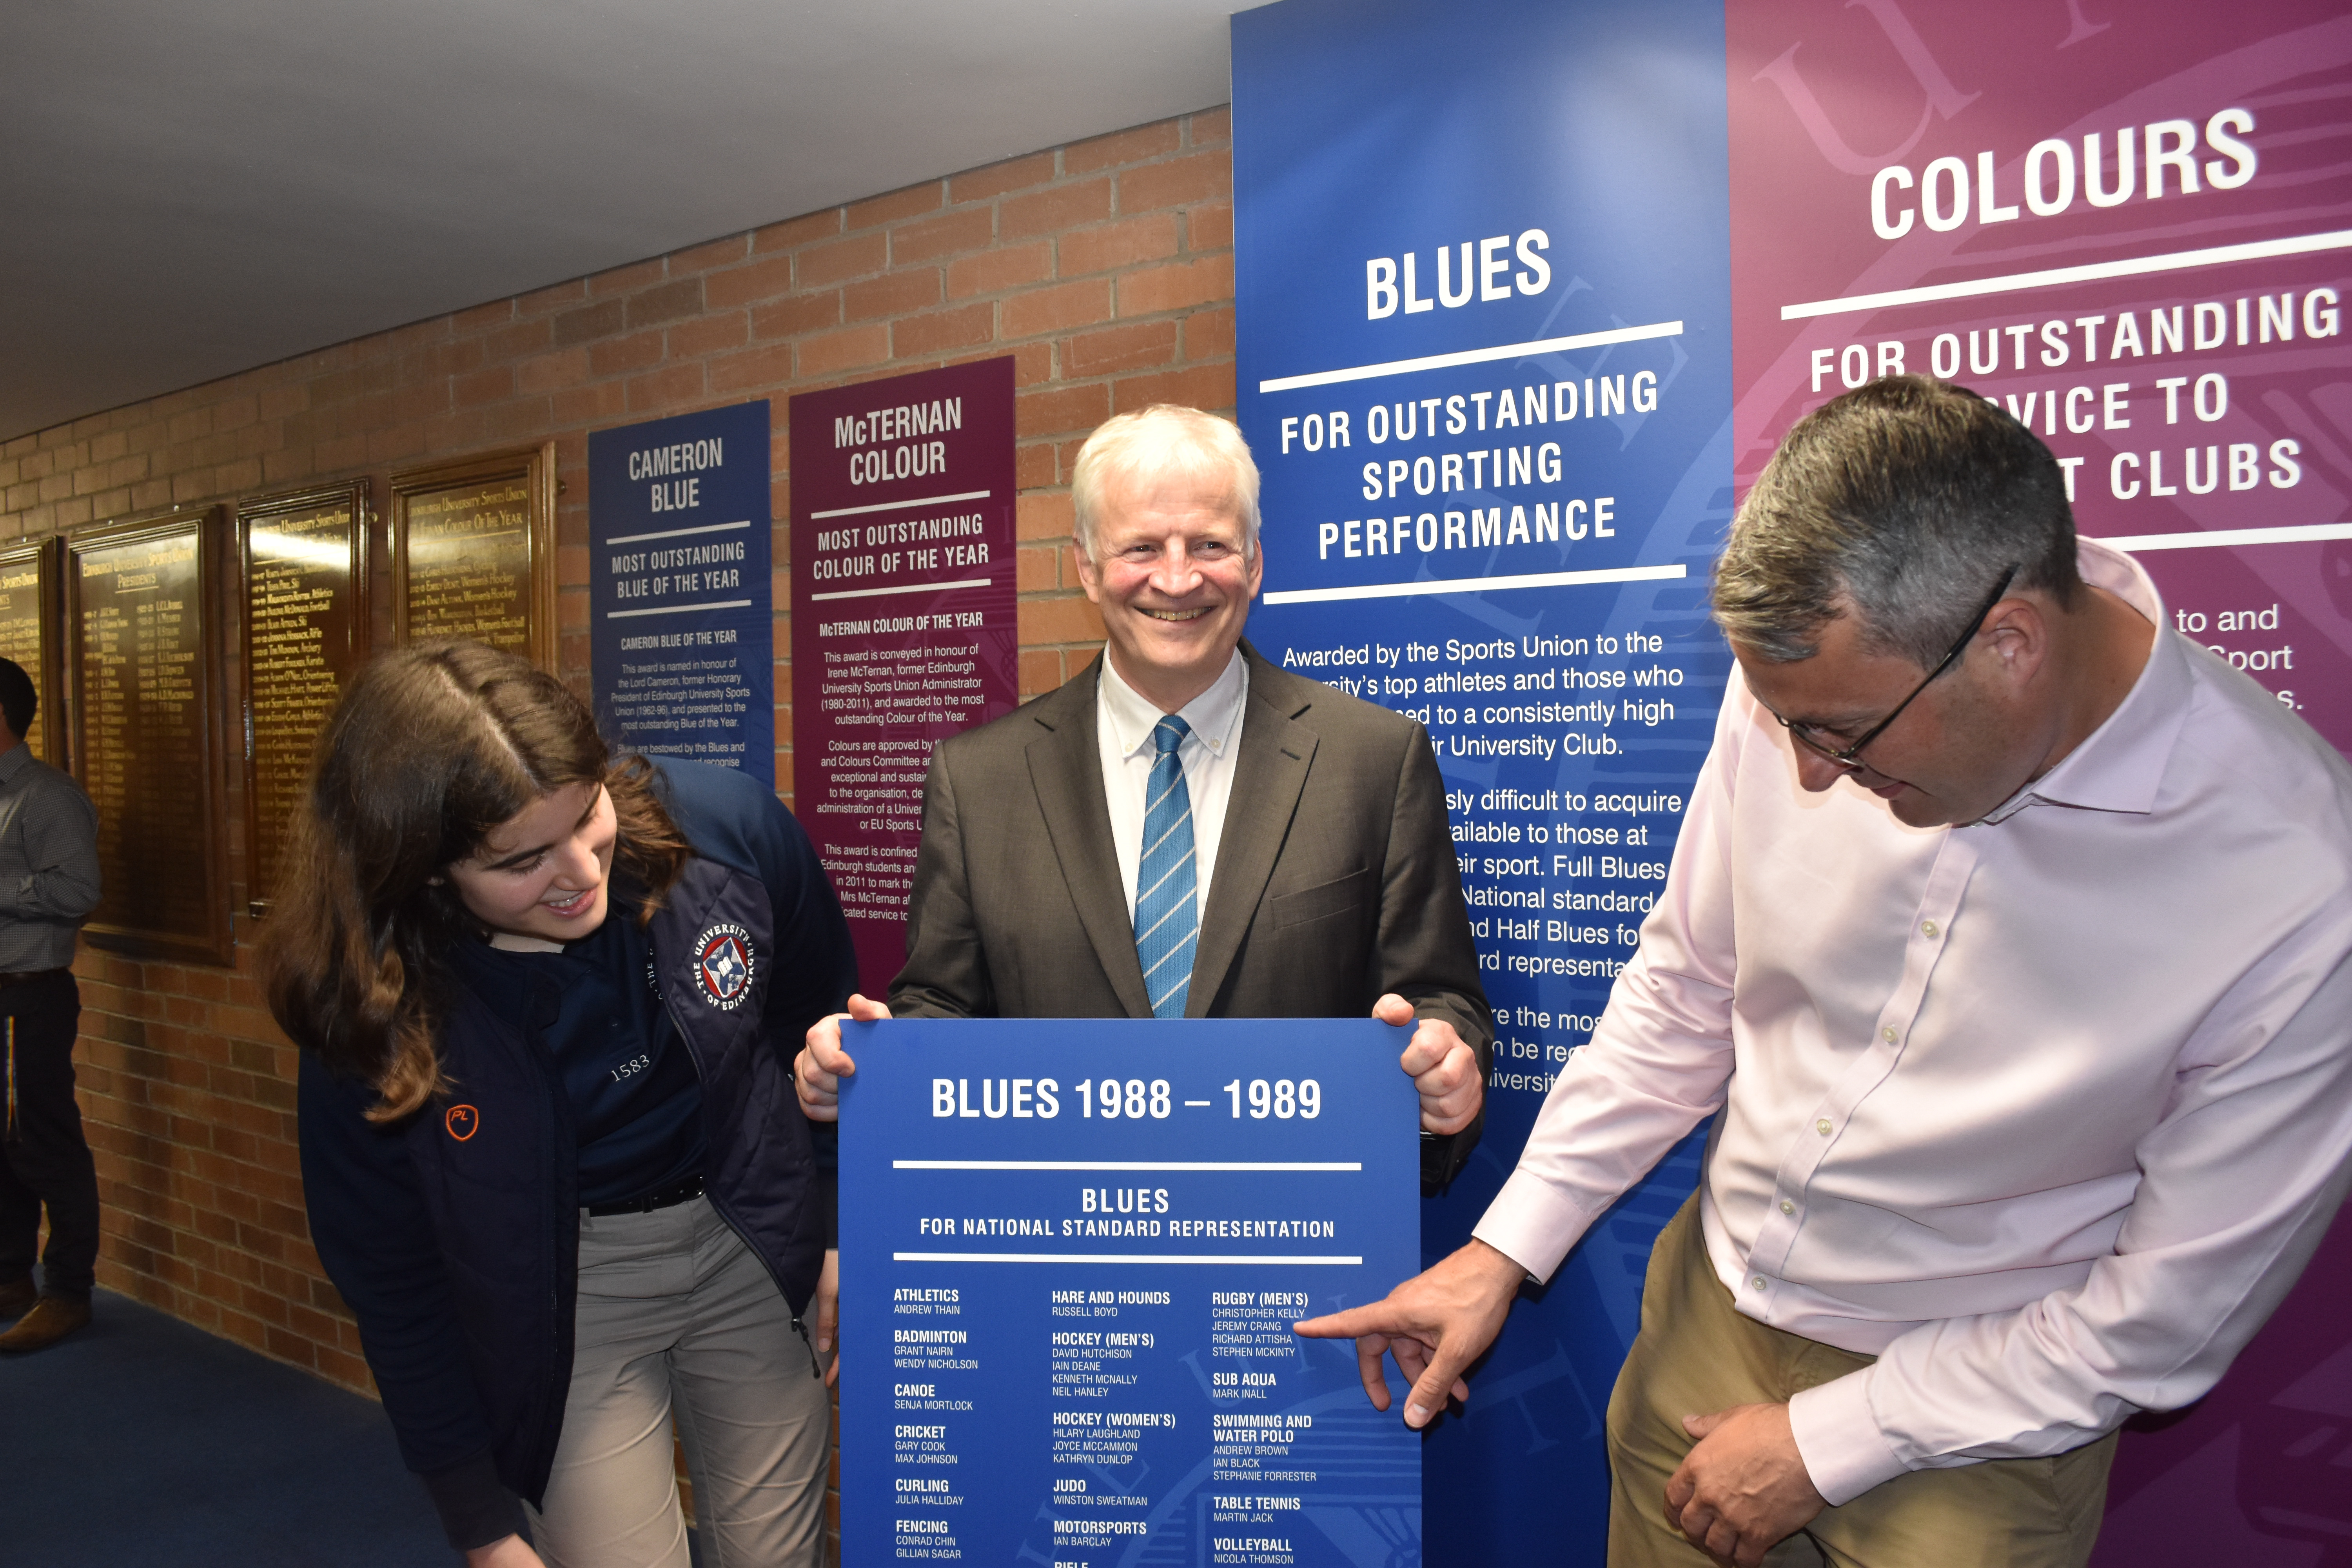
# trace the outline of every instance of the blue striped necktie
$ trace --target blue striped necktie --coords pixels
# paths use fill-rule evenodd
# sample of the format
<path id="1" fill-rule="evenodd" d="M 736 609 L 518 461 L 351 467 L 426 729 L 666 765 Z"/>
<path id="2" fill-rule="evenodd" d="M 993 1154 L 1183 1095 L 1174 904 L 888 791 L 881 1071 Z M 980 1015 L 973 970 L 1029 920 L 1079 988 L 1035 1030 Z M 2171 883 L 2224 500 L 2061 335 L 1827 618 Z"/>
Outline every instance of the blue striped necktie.
<path id="1" fill-rule="evenodd" d="M 1157 754 L 1150 774 L 1134 924 L 1139 957 L 1155 1018 L 1181 1018 L 1185 1014 L 1198 931 L 1197 881 L 1191 802 L 1178 752 L 1190 729 L 1180 717 L 1166 714 L 1152 731 Z"/>

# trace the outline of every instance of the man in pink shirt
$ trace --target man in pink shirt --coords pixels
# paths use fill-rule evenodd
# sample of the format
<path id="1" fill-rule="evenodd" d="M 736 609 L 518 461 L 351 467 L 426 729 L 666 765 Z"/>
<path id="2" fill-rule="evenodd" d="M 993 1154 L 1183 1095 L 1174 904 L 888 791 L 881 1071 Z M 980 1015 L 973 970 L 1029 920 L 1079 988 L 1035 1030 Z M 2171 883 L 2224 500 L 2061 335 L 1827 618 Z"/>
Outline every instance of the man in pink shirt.
<path id="1" fill-rule="evenodd" d="M 1384 1409 L 1383 1351 L 1415 1381 L 1403 1418 L 1425 1426 L 1495 1336 L 1522 1280 L 1548 1278 L 1592 1222 L 1693 1125 L 1717 1110 L 1700 1190 L 1655 1245 L 1638 1334 L 1609 1409 L 1612 1565 L 1703 1562 L 2081 1564 L 2095 1541 L 2116 1426 L 2136 1410 L 2179 1407 L 2207 1391 L 2283 1297 L 2326 1230 L 2352 1173 L 2352 769 L 2285 704 L 2176 631 L 2150 581 L 2126 555 L 2074 535 L 2059 468 L 2041 441 L 1975 394 L 1899 376 L 1837 398 L 1795 427 L 1743 506 L 1715 581 L 1714 605 L 1738 663 L 1659 904 L 1593 1037 L 1563 1068 L 1517 1165 L 1465 1247 L 1376 1304 L 1299 1325 L 1305 1334 L 1355 1338 L 1372 1403 Z"/>

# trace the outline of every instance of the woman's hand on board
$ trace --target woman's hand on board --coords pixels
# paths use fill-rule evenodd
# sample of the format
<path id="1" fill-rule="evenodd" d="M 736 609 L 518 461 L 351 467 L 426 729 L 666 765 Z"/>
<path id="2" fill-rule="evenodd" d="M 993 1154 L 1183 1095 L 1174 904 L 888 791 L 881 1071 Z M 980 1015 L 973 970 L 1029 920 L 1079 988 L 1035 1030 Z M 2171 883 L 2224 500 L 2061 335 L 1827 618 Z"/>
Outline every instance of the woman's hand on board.
<path id="1" fill-rule="evenodd" d="M 803 1112 L 812 1121 L 831 1121 L 838 1120 L 839 1079 L 855 1074 L 855 1062 L 842 1047 L 840 1024 L 845 1017 L 856 1021 L 880 1021 L 892 1017 L 888 1006 L 855 994 L 847 999 L 847 1012 L 821 1018 L 806 1033 L 804 1049 L 794 1059 L 794 1080 Z"/>

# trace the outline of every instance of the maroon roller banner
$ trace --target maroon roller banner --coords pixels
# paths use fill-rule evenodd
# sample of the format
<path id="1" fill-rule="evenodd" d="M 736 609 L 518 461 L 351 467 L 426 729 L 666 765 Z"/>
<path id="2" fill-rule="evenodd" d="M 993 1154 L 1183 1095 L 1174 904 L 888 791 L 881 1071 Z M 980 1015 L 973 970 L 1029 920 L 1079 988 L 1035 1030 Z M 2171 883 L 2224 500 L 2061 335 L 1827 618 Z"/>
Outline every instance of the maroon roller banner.
<path id="1" fill-rule="evenodd" d="M 2154 577 L 2179 626 L 2262 681 L 2340 747 L 2352 750 L 2351 357 L 2342 321 L 2352 247 L 2352 167 L 2344 163 L 2352 24 L 2339 0 L 2217 6 L 2197 0 L 1933 6 L 1864 0 L 1743 0 L 1729 6 L 1736 477 L 1744 491 L 1793 420 L 1846 388 L 1891 371 L 1931 374 L 1990 395 L 2045 439 L 2067 468 L 2080 529 L 2134 552 Z"/>
<path id="2" fill-rule="evenodd" d="M 945 735 L 1010 711 L 1018 696 L 1014 539 L 1013 360 L 1003 357 L 798 395 L 790 404 L 793 780 L 798 816 L 815 843 L 850 921 L 865 994 L 879 998 L 904 959 L 904 923 L 920 826 L 922 781 L 932 746 Z"/>
<path id="3" fill-rule="evenodd" d="M 2080 531 L 2132 552 L 2152 574 L 2178 626 L 2260 681 L 2342 749 L 2352 743 L 2352 362 L 2343 321 L 2352 258 L 2352 162 L 2347 162 L 2352 24 L 2341 1 L 1998 0 L 1958 7 L 1892 0 L 1732 0 L 1727 8 L 1731 176 L 1735 489 L 1744 493 L 1792 422 L 1841 391 L 1888 372 L 1930 373 L 1992 397 L 2044 438 L 2066 468 Z M 2189 1411 L 2133 1422 L 2119 1450 L 2097 1564 L 2352 1563 L 2352 1223 L 2341 1219 L 2296 1290 L 2216 1390 Z"/>

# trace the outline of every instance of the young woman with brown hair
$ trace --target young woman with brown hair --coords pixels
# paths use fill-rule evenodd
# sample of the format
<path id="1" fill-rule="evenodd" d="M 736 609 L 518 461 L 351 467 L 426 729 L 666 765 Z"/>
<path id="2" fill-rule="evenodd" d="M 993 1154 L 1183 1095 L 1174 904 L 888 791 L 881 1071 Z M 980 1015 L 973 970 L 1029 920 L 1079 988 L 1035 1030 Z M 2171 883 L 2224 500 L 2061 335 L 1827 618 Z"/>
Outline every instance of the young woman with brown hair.
<path id="1" fill-rule="evenodd" d="M 555 679 L 478 644 L 448 642 L 386 654 L 358 675 L 320 739 L 310 793 L 264 931 L 261 966 L 273 1014 L 301 1049 L 300 1147 L 312 1234 L 330 1276 L 359 1320 L 363 1347 L 404 1451 L 469 1563 L 499 1568 L 684 1568 L 688 1559 L 667 1437 L 673 1413 L 688 1453 L 709 1560 L 736 1565 L 816 1562 L 829 1414 L 816 1352 L 830 1348 L 833 1193 L 789 1083 L 789 1061 L 808 1025 L 841 1005 L 856 979 L 845 921 L 807 837 L 772 795 L 738 772 L 611 754 L 583 705 Z"/>

